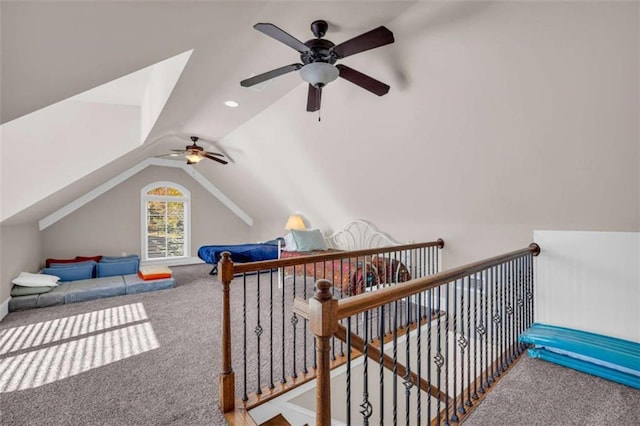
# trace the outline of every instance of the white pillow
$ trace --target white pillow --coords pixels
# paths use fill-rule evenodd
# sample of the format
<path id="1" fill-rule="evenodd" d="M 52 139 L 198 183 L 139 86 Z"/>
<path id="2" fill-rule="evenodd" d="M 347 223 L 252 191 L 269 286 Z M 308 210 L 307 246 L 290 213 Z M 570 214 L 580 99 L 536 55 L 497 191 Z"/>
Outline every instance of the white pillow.
<path id="1" fill-rule="evenodd" d="M 295 241 L 297 251 L 304 252 L 320 250 L 328 250 L 328 247 L 321 232 L 317 228 L 312 230 L 292 230 L 291 232 Z"/>
<path id="2" fill-rule="evenodd" d="M 293 251 L 291 252 L 297 251 L 297 247 L 296 242 L 292 233 L 290 232 L 285 235 L 284 239 L 285 241 L 286 251 Z"/>
<path id="3" fill-rule="evenodd" d="M 18 277 L 13 280 L 12 279 L 12 283 L 20 286 L 29 287 L 43 287 L 47 286 L 51 287 L 58 286 L 58 281 L 61 279 L 57 276 L 44 274 L 36 274 L 25 272 L 21 272 Z"/>

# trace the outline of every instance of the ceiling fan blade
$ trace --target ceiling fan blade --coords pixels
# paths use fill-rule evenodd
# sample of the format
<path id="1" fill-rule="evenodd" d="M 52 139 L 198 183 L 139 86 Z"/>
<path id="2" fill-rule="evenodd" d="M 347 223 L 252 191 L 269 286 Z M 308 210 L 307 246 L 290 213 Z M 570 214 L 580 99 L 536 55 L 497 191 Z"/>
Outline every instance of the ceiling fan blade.
<path id="1" fill-rule="evenodd" d="M 322 89 L 314 87 L 313 85 L 309 84 L 308 96 L 307 103 L 307 112 L 314 112 L 320 110 Z"/>
<path id="2" fill-rule="evenodd" d="M 225 157 L 225 155 L 221 153 L 213 152 L 206 152 L 206 154 L 220 157 Z"/>
<path id="3" fill-rule="evenodd" d="M 339 69 L 339 76 L 379 96 L 385 95 L 390 90 L 390 86 L 364 74 L 351 68 L 341 64 L 335 66 Z"/>
<path id="4" fill-rule="evenodd" d="M 205 154 L 204 157 L 205 157 L 212 160 L 216 161 L 222 164 L 228 164 L 228 162 L 219 158 L 209 154 Z"/>
<path id="5" fill-rule="evenodd" d="M 274 78 L 287 73 L 298 70 L 302 67 L 303 64 L 297 63 L 278 68 L 255 76 L 251 77 L 240 82 L 241 86 L 245 87 L 249 87 L 263 82 Z"/>
<path id="6" fill-rule="evenodd" d="M 170 151 L 178 153 L 183 153 L 187 152 L 187 150 L 181 149 L 173 149 Z"/>
<path id="7" fill-rule="evenodd" d="M 254 25 L 255 29 L 285 44 L 301 53 L 306 52 L 310 52 L 310 48 L 302 42 L 278 27 L 270 23 L 258 23 Z"/>
<path id="8" fill-rule="evenodd" d="M 381 26 L 377 28 L 334 46 L 332 51 L 338 59 L 353 55 L 364 51 L 390 44 L 394 42 L 394 37 L 392 32 L 384 26 Z"/>

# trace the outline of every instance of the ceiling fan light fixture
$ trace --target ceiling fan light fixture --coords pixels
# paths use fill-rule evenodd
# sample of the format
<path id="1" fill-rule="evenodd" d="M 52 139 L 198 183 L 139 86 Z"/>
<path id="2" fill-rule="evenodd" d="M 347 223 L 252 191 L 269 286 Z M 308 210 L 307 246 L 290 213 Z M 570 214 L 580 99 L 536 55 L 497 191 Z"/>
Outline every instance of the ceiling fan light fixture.
<path id="1" fill-rule="evenodd" d="M 187 159 L 189 163 L 193 163 L 194 164 L 199 162 L 202 158 L 202 157 L 196 154 L 192 153 L 186 155 L 186 159 Z"/>
<path id="2" fill-rule="evenodd" d="M 315 87 L 324 87 L 329 83 L 337 79 L 339 75 L 339 70 L 334 65 L 324 62 L 313 62 L 303 66 L 300 70 L 300 75 L 303 80 Z"/>

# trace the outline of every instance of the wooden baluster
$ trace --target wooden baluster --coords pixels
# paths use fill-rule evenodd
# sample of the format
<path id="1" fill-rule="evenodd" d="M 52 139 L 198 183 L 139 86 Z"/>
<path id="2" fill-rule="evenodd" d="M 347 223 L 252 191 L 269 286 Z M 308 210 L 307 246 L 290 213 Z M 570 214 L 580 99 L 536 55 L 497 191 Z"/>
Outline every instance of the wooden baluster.
<path id="1" fill-rule="evenodd" d="M 337 329 L 338 323 L 336 319 L 338 301 L 333 296 L 330 290 L 332 286 L 331 282 L 324 280 L 319 280 L 316 284 L 316 292 L 313 298 L 309 300 L 309 319 L 311 331 L 315 334 L 316 338 L 317 372 L 316 373 L 317 382 L 316 391 L 316 426 L 329 426 L 331 423 L 331 409 L 330 370 L 329 366 L 330 360 L 330 340 L 334 333 Z"/>
<path id="2" fill-rule="evenodd" d="M 222 412 L 225 413 L 234 410 L 235 406 L 235 374 L 232 367 L 231 348 L 231 336 L 230 299 L 230 284 L 234 277 L 233 266 L 229 252 L 223 252 L 218 267 L 219 275 L 223 289 L 222 325 L 222 340 L 221 344 L 222 358 L 222 367 L 220 375 L 219 392 L 219 405 Z"/>

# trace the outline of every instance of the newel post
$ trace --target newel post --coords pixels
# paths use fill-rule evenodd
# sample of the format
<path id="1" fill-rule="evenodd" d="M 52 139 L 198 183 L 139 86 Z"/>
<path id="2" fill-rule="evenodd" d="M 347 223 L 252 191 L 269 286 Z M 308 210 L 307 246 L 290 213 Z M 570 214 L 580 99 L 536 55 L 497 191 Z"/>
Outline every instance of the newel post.
<path id="1" fill-rule="evenodd" d="M 219 276 L 223 289 L 222 324 L 222 340 L 221 344 L 222 358 L 222 367 L 220 375 L 219 390 L 219 405 L 222 412 L 225 413 L 234 410 L 235 406 L 235 373 L 233 372 L 231 354 L 231 329 L 230 306 L 230 284 L 233 279 L 233 262 L 231 261 L 229 252 L 223 252 L 218 266 Z"/>
<path id="2" fill-rule="evenodd" d="M 309 314 L 310 328 L 316 337 L 317 368 L 316 375 L 317 384 L 316 389 L 316 426 L 329 426 L 331 423 L 331 403 L 330 380 L 330 340 L 337 328 L 338 323 L 336 319 L 337 315 L 338 301 L 333 296 L 330 290 L 332 286 L 331 282 L 324 280 L 319 280 L 316 284 L 316 292 L 313 298 L 309 299 Z"/>

